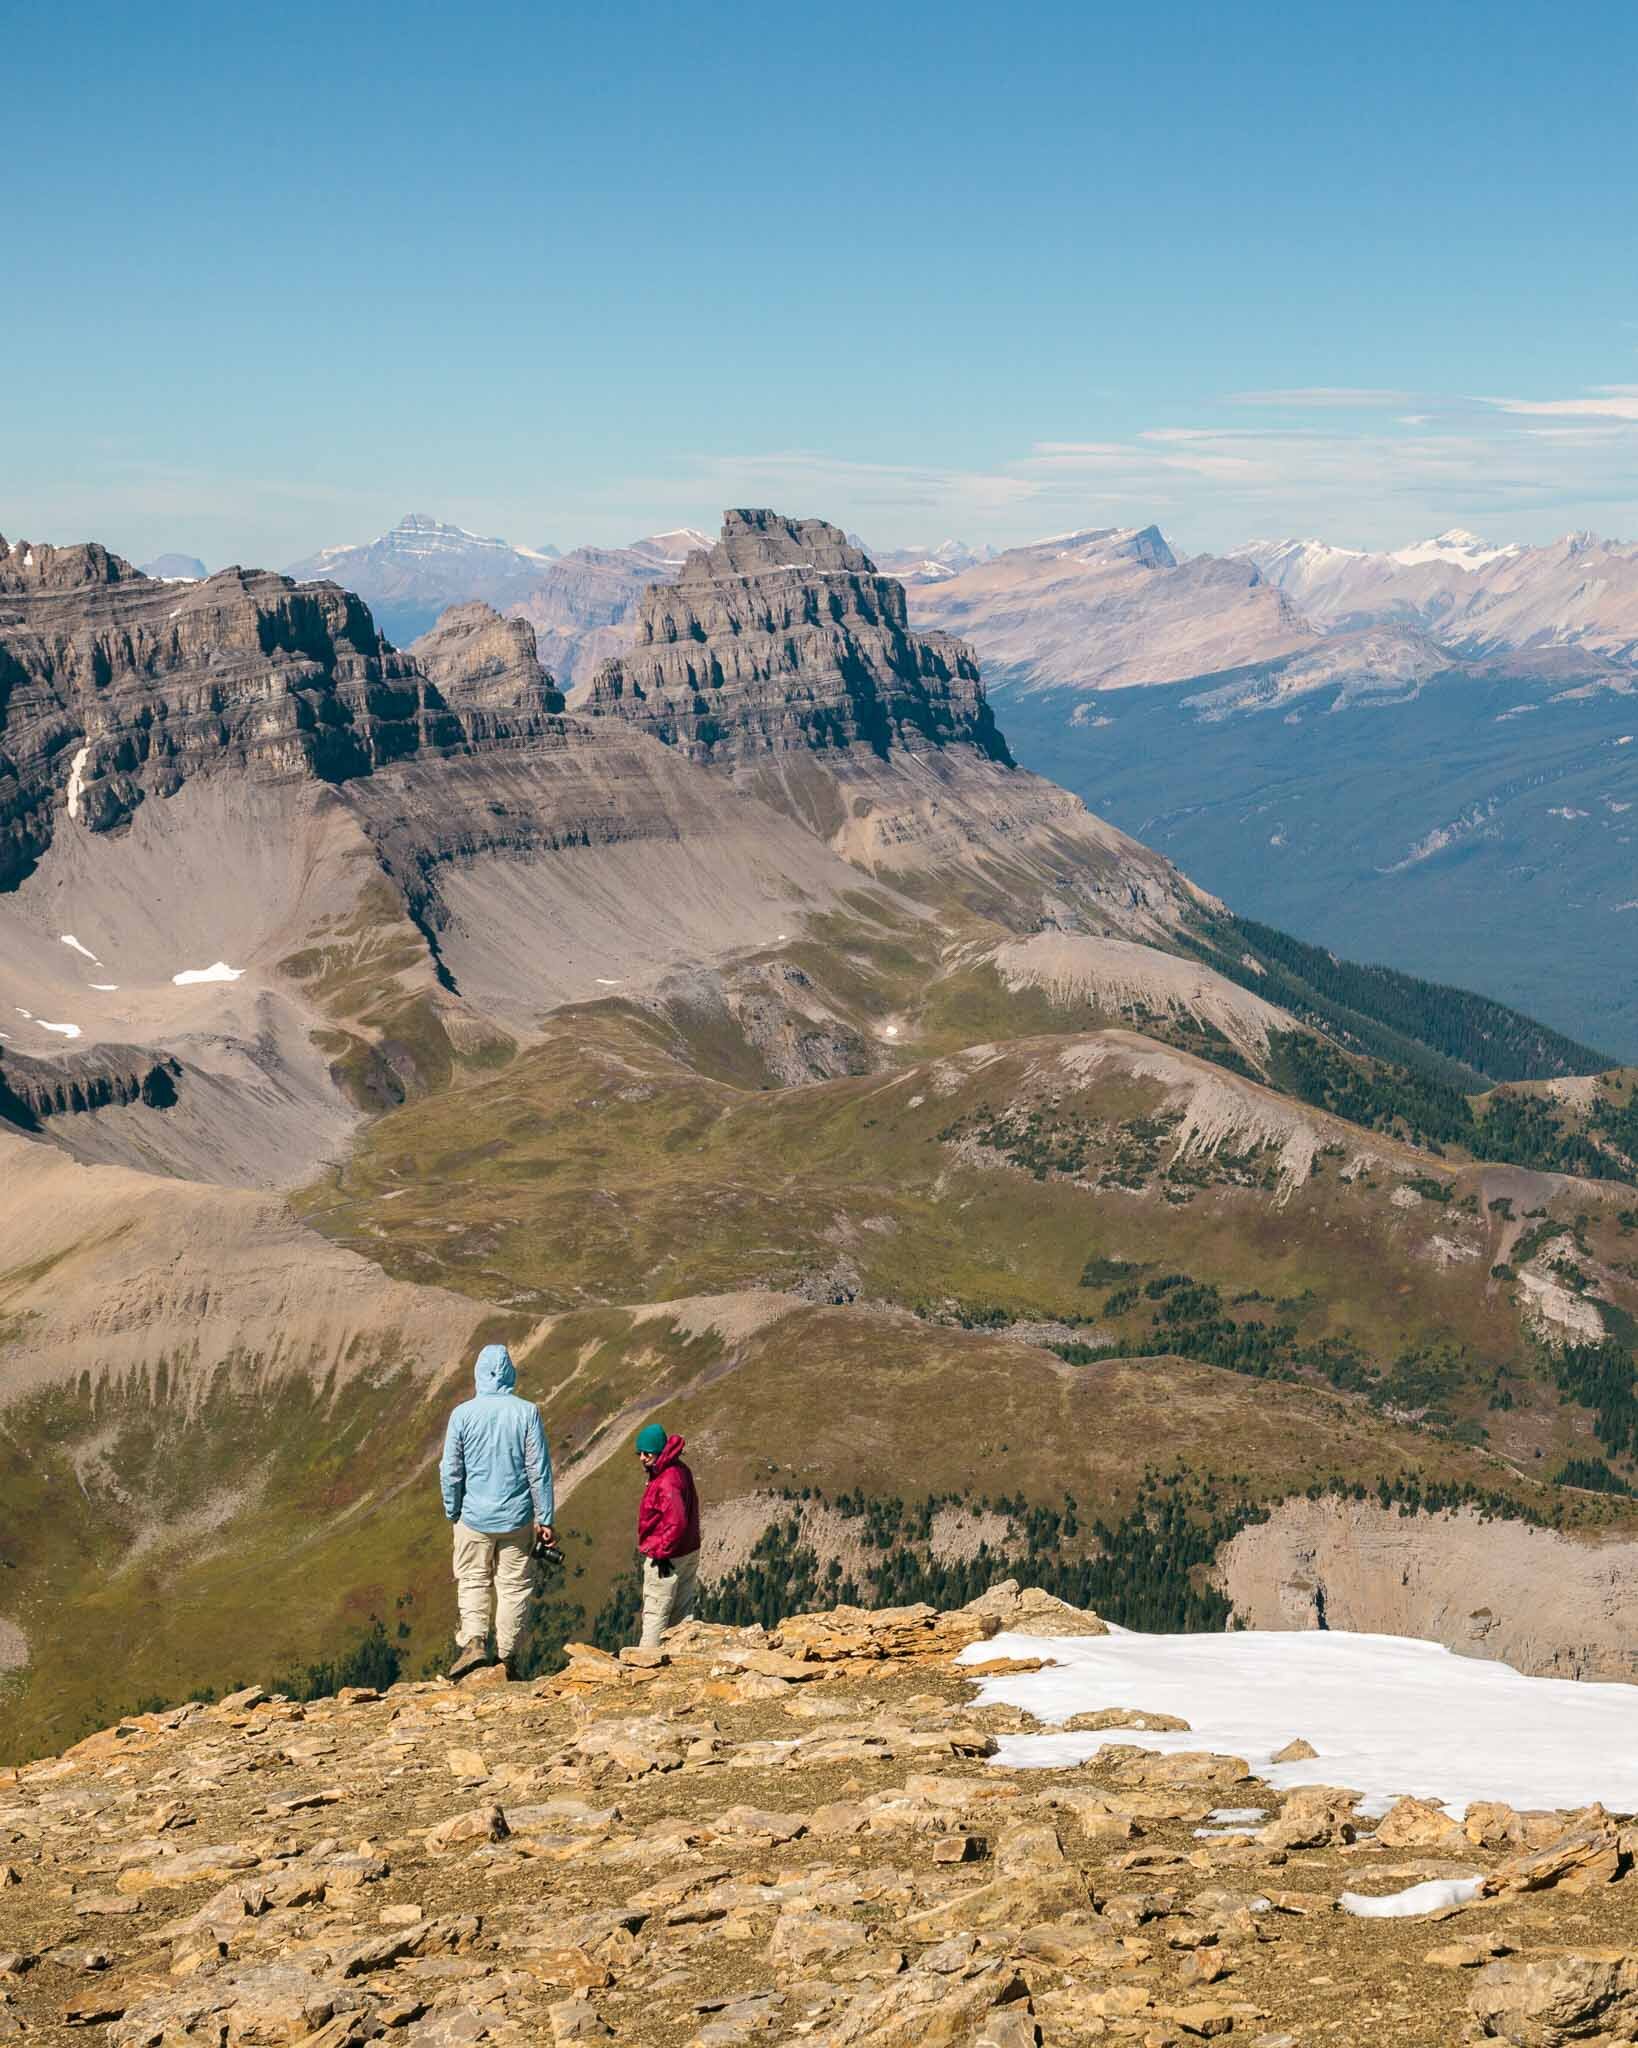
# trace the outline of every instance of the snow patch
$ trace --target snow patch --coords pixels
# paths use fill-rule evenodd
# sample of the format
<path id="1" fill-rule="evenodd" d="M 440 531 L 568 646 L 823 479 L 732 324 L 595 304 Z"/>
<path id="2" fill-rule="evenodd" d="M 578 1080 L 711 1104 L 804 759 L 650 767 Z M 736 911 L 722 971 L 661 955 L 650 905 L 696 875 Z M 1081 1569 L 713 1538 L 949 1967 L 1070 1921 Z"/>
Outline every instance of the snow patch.
<path id="1" fill-rule="evenodd" d="M 172 977 L 173 985 L 186 986 L 209 983 L 233 982 L 241 978 L 244 970 L 235 968 L 221 960 L 205 968 L 181 971 Z"/>
<path id="2" fill-rule="evenodd" d="M 81 1027 L 70 1023 L 55 1023 L 40 1019 L 34 1019 L 40 1029 L 72 1039 L 77 1039 L 82 1035 Z"/>
<path id="3" fill-rule="evenodd" d="M 117 992 L 120 986 L 116 984 L 92 984 L 88 987 L 97 992 Z"/>
<path id="4" fill-rule="evenodd" d="M 61 938 L 61 943 L 77 952 L 94 964 L 102 965 L 99 957 L 87 947 L 75 936 L 71 934 L 63 934 Z"/>
<path id="5" fill-rule="evenodd" d="M 1479 1895 L 1482 1879 L 1475 1877 L 1470 1879 L 1429 1880 L 1396 1893 L 1376 1896 L 1344 1892 L 1337 1901 L 1343 1911 L 1356 1917 L 1386 1919 L 1417 1917 L 1449 1907 L 1467 1903 Z"/>
<path id="6" fill-rule="evenodd" d="M 1281 1791 L 1303 1783 L 1345 1784 L 1360 1790 L 1364 1813 L 1379 1815 L 1404 1794 L 1436 1801 L 1458 1817 L 1472 1800 L 1499 1800 L 1523 1809 L 1576 1808 L 1601 1800 L 1617 1813 L 1638 1810 L 1638 1686 L 1524 1676 L 1503 1663 L 1457 1656 L 1438 1644 L 1393 1636 L 1322 1631 L 1152 1635 L 1116 1629 L 1107 1637 L 1049 1639 L 1003 1634 L 962 1653 L 961 1663 L 996 1657 L 1052 1657 L 1053 1665 L 1037 1672 L 998 1675 L 979 1681 L 978 1702 L 1016 1705 L 1047 1724 L 1104 1708 L 1139 1705 L 1148 1712 L 1177 1714 L 1191 1724 L 1187 1733 L 1144 1732 L 1141 1747 L 1151 1751 L 1207 1750 L 1242 1757 L 1263 1781 Z M 1003 1768 L 1075 1766 L 1096 1754 L 1108 1735 L 1057 1731 L 1004 1737 L 994 1762 Z M 1272 1757 L 1299 1731 L 1318 1753 L 1312 1760 L 1276 1765 Z"/>
<path id="7" fill-rule="evenodd" d="M 71 761 L 66 798 L 67 815 L 72 820 L 79 820 L 83 785 L 85 765 L 91 750 L 89 741 L 80 747 Z"/>

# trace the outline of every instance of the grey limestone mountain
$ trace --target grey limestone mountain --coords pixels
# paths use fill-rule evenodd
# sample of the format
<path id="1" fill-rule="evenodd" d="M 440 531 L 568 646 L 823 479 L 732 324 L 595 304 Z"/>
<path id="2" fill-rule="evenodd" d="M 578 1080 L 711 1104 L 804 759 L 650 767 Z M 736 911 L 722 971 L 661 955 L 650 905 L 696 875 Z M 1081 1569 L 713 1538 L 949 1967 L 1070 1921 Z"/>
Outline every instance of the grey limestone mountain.
<path id="1" fill-rule="evenodd" d="M 525 594 L 550 568 L 554 557 L 544 551 L 518 547 L 502 539 L 479 535 L 421 513 L 412 513 L 371 542 L 328 546 L 290 566 L 289 574 L 301 581 L 333 581 L 362 597 L 371 607 L 384 633 L 401 645 L 426 630 L 449 604 L 480 600 L 501 606 Z"/>
<path id="2" fill-rule="evenodd" d="M 426 748 L 460 748 L 473 734 L 427 673 L 386 645 L 359 598 L 326 584 L 301 586 L 271 572 L 230 569 L 185 589 L 149 578 L 96 544 L 62 547 L 0 540 L 0 678 L 6 772 L 0 780 L 0 890 L 23 879 L 66 821 L 105 833 L 126 823 L 146 797 L 173 797 L 192 776 L 222 772 L 343 782 Z M 536 669 L 532 702 L 526 688 L 513 705 L 514 716 L 534 719 L 549 703 Z M 471 700 L 490 724 L 493 689 Z"/>
<path id="3" fill-rule="evenodd" d="M 972 649 L 943 633 L 921 634 L 909 630 L 903 584 L 885 575 L 837 528 L 819 520 L 789 520 L 765 509 L 728 512 L 718 545 L 688 558 L 675 585 L 651 586 L 641 598 L 633 648 L 603 665 L 593 681 L 590 709 L 638 724 L 697 760 L 745 760 L 794 748 L 822 752 L 866 746 L 884 759 L 895 746 L 964 744 L 992 761 L 1012 765 L 980 683 Z"/>
<path id="4" fill-rule="evenodd" d="M 176 581 L 193 581 L 203 579 L 208 572 L 203 561 L 195 556 L 177 552 L 167 552 L 141 564 L 142 573 L 149 576 Z"/>
<path id="5" fill-rule="evenodd" d="M 674 580 L 691 550 L 710 546 L 708 537 L 691 529 L 680 529 L 619 548 L 585 546 L 573 549 L 549 565 L 529 592 L 506 607 L 510 613 L 534 627 L 541 655 L 573 699 L 583 696 L 598 665 L 629 644 L 633 619 L 643 592 L 654 584 Z"/>
<path id="6" fill-rule="evenodd" d="M 535 633 L 525 620 L 501 616 L 481 601 L 446 609 L 434 627 L 412 644 L 408 655 L 449 700 L 458 702 L 469 712 L 490 712 L 509 719 L 519 712 L 556 713 L 564 709 L 563 695 L 538 658 Z"/>
<path id="7" fill-rule="evenodd" d="M 75 1154 L 200 1178 L 282 1182 L 311 1169 L 358 1113 L 423 1085 L 454 1039 L 481 1046 L 499 1025 L 526 1036 L 549 1006 L 694 970 L 847 895 L 865 871 L 895 889 L 976 891 L 1016 931 L 1048 922 L 1140 937 L 1175 925 L 1188 892 L 1170 866 L 1088 816 L 1076 799 L 1011 766 L 968 649 L 906 628 L 903 589 L 824 523 L 732 513 L 717 549 L 692 553 L 678 591 L 648 590 L 640 663 L 608 669 L 589 717 L 572 715 L 538 657 L 532 627 L 477 603 L 453 607 L 407 652 L 390 647 L 361 600 L 335 586 L 235 568 L 186 586 L 148 578 L 98 545 L 0 544 L 0 927 L 8 967 L 0 1042 L 17 1101 Z"/>

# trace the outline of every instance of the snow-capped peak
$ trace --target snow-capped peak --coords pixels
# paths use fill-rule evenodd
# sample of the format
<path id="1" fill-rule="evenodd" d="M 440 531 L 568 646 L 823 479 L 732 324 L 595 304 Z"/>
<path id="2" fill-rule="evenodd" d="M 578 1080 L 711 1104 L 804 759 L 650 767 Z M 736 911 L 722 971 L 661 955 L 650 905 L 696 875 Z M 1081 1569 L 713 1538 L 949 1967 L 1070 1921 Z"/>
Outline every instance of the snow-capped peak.
<path id="1" fill-rule="evenodd" d="M 1487 563 L 1518 552 L 1517 545 L 1498 545 L 1461 528 L 1454 528 L 1395 552 L 1388 558 L 1406 567 L 1435 562 L 1470 570 L 1480 567 Z"/>
<path id="2" fill-rule="evenodd" d="M 1232 559 L 1249 559 L 1263 563 L 1284 562 L 1298 562 L 1315 563 L 1360 558 L 1363 551 L 1338 546 L 1316 538 L 1258 538 L 1229 549 L 1226 554 Z"/>
<path id="3" fill-rule="evenodd" d="M 1015 552 L 1038 553 L 1050 550 L 1061 556 L 1070 556 L 1089 563 L 1102 558 L 1129 557 L 1152 567 L 1175 567 L 1178 560 L 1157 526 L 1141 526 L 1078 530 L 1046 537 L 1028 544 Z"/>

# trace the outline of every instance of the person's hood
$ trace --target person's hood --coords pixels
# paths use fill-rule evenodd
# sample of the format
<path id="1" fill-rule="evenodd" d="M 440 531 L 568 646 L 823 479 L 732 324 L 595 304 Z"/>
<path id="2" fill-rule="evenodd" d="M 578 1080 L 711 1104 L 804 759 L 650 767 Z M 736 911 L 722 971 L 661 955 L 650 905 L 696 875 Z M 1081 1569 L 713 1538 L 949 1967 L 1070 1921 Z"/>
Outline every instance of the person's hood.
<path id="1" fill-rule="evenodd" d="M 479 1395 L 510 1392 L 516 1385 L 516 1371 L 507 1346 L 492 1343 L 481 1350 L 476 1361 L 475 1372 L 476 1391 Z"/>
<path id="2" fill-rule="evenodd" d="M 686 1440 L 675 1434 L 671 1434 L 667 1438 L 664 1448 L 649 1471 L 651 1477 L 666 1469 L 677 1462 L 686 1446 Z"/>

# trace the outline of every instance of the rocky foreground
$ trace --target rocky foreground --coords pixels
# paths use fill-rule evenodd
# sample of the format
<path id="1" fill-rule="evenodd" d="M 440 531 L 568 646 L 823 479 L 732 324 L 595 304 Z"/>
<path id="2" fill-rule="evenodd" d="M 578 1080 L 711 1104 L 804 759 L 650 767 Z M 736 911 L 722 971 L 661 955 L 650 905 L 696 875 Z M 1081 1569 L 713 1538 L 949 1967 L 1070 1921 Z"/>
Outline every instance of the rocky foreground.
<path id="1" fill-rule="evenodd" d="M 1459 1826 L 1435 1807 L 1405 1799 L 1372 1828 L 1345 1787 L 1269 1791 L 1233 1756 L 1145 1751 L 1142 1700 L 1079 1721 L 1113 1733 L 1095 1760 L 1074 1770 L 1014 1771 L 987 1765 L 1001 1735 L 1034 1725 L 1019 1709 L 974 1706 L 971 1679 L 988 1666 L 951 1660 L 1001 1630 L 1043 1636 L 1103 1632 L 1098 1619 L 1007 1585 L 959 1612 L 834 1610 L 766 1631 L 686 1624 L 660 1652 L 574 1650 L 563 1674 L 512 1686 L 496 1671 L 299 1704 L 251 1691 L 125 1721 L 55 1759 L 0 1773 L 0 2038 L 102 2027 L 111 2048 L 396 2040 L 408 2048 L 603 2040 L 724 2048 L 799 2039 L 827 2048 L 1009 2048 L 1112 2040 L 1168 2048 L 1225 2035 L 1274 2048 L 1321 2042 L 1429 2044 L 1498 2038 L 1525 2047 L 1638 2040 L 1637 1832 L 1602 1812 L 1535 1814 L 1477 1805 Z M 1450 1879 L 1480 1881 L 1476 1897 L 1416 1918 L 1353 1918 L 1337 1900 Z M 1254 1833 L 1212 1832 L 1226 1808 Z"/>

